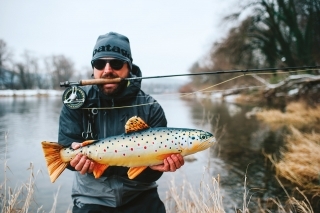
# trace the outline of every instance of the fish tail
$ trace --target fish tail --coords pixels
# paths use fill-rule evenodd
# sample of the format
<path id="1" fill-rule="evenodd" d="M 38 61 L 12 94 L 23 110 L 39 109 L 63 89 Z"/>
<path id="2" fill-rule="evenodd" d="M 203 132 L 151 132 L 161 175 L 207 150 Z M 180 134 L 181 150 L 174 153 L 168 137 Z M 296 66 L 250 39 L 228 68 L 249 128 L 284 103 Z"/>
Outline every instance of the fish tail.
<path id="1" fill-rule="evenodd" d="M 42 148 L 44 153 L 45 161 L 46 159 L 47 168 L 49 173 L 50 179 L 52 183 L 55 182 L 55 181 L 65 169 L 67 167 L 68 163 L 69 162 L 63 162 L 60 155 L 60 150 L 64 147 L 57 143 L 44 141 L 42 143 Z"/>

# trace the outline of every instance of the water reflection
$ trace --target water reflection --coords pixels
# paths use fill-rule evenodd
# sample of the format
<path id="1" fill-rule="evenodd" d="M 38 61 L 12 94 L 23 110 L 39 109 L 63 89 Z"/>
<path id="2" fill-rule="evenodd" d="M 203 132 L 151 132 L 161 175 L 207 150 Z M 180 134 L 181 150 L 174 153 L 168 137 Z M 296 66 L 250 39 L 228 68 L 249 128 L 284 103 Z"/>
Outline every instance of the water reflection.
<path id="1" fill-rule="evenodd" d="M 165 173 L 159 181 L 159 192 L 162 199 L 166 200 L 166 192 L 172 179 L 177 179 L 176 184 L 181 184 L 181 178 L 186 179 L 198 187 L 206 167 L 213 176 L 220 175 L 220 180 L 226 212 L 234 212 L 234 208 L 242 208 L 245 176 L 247 176 L 247 188 L 251 189 L 250 193 L 256 193 L 248 205 L 252 208 L 257 207 L 256 198 L 264 198 L 277 197 L 283 193 L 274 179 L 266 159 L 262 154 L 262 150 L 268 153 L 274 153 L 281 144 L 281 132 L 272 133 L 267 127 L 253 118 L 249 119 L 245 115 L 255 106 L 240 106 L 233 104 L 208 100 L 181 100 L 176 96 L 154 96 L 165 110 L 169 127 L 176 127 L 195 128 L 217 133 L 218 139 L 221 135 L 218 145 L 209 150 L 195 154 L 197 161 L 189 162 L 177 173 Z M 40 144 L 42 140 L 57 141 L 58 119 L 62 103 L 60 97 L 42 98 L 31 97 L 29 98 L 0 98 L 0 105 L 0 158 L 4 161 L 4 150 L 7 145 L 7 162 L 11 172 L 7 172 L 7 177 L 13 186 L 26 180 L 29 174 L 28 169 L 30 162 L 34 163 L 35 171 L 41 171 L 37 177 L 36 202 L 44 206 L 44 211 L 49 212 L 53 202 L 53 196 L 61 186 L 58 198 L 57 212 L 65 212 L 71 204 L 71 192 L 72 172 L 65 170 L 54 184 L 50 182 L 47 172 Z M 1 183 L 5 180 L 1 171 L 0 178 Z M 7 141 L 3 140 L 7 131 L 8 135 Z"/>

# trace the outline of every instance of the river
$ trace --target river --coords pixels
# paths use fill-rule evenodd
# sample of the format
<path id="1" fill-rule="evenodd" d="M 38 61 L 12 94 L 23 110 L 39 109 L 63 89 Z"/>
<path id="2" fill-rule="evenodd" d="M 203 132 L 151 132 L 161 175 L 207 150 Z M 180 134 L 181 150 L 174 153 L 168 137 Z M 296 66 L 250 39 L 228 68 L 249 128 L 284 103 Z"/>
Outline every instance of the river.
<path id="1" fill-rule="evenodd" d="M 242 106 L 235 104 L 207 98 L 203 99 L 182 100 L 176 95 L 153 95 L 163 107 L 167 118 L 169 127 L 179 127 L 203 129 L 217 134 L 218 142 L 214 147 L 205 151 L 195 154 L 195 161 L 188 161 L 181 169 L 174 173 L 165 173 L 158 182 L 159 186 L 159 193 L 163 201 L 167 203 L 167 194 L 173 180 L 178 188 L 185 181 L 190 182 L 196 190 L 201 184 L 204 176 L 219 177 L 221 194 L 226 212 L 233 212 L 237 208 L 242 209 L 245 186 L 248 193 L 248 200 L 251 195 L 252 197 L 249 203 L 249 208 L 257 208 L 257 198 L 265 200 L 283 193 L 273 178 L 274 174 L 270 169 L 266 159 L 262 154 L 262 150 L 268 153 L 275 153 L 281 143 L 281 135 L 271 132 L 267 126 L 257 121 L 254 117 L 248 118 L 247 113 L 251 111 L 254 106 Z M 56 182 L 52 184 L 49 179 L 40 143 L 45 140 L 50 141 L 57 141 L 58 123 L 59 115 L 62 104 L 60 97 L 2 97 L 0 101 L 0 158 L 2 165 L 6 165 L 0 173 L 0 184 L 5 183 L 13 188 L 17 187 L 28 181 L 30 174 L 30 162 L 34 167 L 33 171 L 36 180 L 34 189 L 35 191 L 33 205 L 37 208 L 42 205 L 45 212 L 49 212 L 54 201 L 54 196 L 58 192 L 56 212 L 65 212 L 72 205 L 71 198 L 72 172 L 67 170 L 63 172 Z"/>

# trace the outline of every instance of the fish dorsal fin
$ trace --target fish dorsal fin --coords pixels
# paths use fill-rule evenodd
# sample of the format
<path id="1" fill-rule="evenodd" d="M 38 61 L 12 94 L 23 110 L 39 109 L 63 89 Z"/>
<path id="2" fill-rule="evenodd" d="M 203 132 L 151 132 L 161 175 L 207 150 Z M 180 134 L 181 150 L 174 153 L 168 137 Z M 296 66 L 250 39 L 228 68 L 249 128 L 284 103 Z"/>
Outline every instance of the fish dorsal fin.
<path id="1" fill-rule="evenodd" d="M 131 118 L 127 121 L 127 122 L 125 126 L 125 132 L 128 133 L 137 131 L 149 128 L 149 126 L 139 117 L 135 116 Z"/>

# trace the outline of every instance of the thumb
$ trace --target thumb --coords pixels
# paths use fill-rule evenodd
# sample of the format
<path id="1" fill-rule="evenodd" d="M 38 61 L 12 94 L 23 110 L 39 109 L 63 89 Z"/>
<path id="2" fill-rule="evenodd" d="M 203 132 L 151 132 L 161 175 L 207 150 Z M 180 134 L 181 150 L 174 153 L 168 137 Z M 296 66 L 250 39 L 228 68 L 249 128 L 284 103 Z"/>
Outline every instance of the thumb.
<path id="1" fill-rule="evenodd" d="M 77 149 L 81 147 L 81 143 L 75 142 L 74 141 L 71 145 L 71 146 L 73 149 Z"/>

